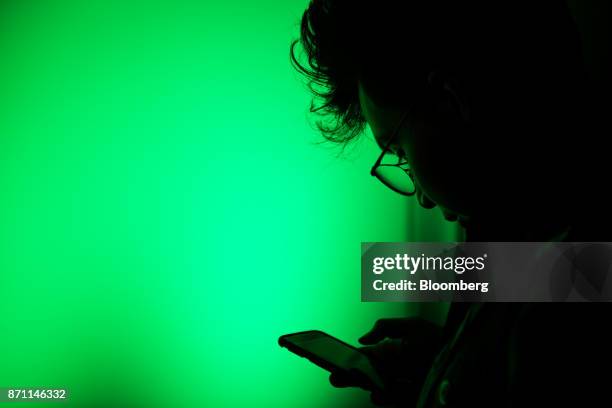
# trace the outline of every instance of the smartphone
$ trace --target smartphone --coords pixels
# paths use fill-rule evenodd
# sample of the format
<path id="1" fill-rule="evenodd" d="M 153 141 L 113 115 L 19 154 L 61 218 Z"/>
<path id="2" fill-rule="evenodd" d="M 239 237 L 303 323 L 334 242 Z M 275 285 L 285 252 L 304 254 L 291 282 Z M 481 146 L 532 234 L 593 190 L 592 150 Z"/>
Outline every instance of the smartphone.
<path id="1" fill-rule="evenodd" d="M 357 370 L 363 373 L 370 380 L 372 387 L 376 388 L 380 390 L 384 390 L 384 384 L 368 357 L 356 348 L 319 330 L 306 331 L 283 335 L 278 340 L 279 345 L 286 348 L 290 351 L 309 360 L 313 363 L 326 370 L 332 372 L 344 372 L 348 373 L 353 370 Z"/>

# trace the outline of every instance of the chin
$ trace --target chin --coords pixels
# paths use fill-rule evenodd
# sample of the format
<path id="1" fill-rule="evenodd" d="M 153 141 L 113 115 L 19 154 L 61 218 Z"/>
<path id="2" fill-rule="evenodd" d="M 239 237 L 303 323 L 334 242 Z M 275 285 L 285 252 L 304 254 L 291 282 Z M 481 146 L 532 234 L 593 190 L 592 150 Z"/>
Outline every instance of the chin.
<path id="1" fill-rule="evenodd" d="M 471 217 L 463 216 L 458 216 L 457 219 L 458 224 L 462 227 L 466 229 L 470 227 L 472 223 L 472 220 L 469 218 Z"/>

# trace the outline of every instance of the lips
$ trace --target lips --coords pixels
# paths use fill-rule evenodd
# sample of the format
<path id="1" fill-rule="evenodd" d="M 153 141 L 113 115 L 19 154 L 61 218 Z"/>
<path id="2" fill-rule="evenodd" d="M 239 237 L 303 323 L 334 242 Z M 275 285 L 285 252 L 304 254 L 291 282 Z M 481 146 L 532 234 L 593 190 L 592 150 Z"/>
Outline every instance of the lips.
<path id="1" fill-rule="evenodd" d="M 458 219 L 458 215 L 454 213 L 447 210 L 442 210 L 443 215 L 446 220 L 452 222 L 457 221 Z"/>

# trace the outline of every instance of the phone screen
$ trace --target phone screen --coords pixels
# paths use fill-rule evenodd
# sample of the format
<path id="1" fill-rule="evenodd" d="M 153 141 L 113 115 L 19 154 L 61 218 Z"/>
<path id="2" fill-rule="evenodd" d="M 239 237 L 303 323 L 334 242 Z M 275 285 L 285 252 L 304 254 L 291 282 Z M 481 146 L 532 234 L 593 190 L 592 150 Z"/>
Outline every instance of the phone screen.
<path id="1" fill-rule="evenodd" d="M 361 352 L 350 346 L 322 332 L 311 332 L 309 333 L 297 334 L 287 338 L 287 341 L 302 349 L 307 351 L 324 360 L 340 368 L 350 368 L 357 362 L 365 357 Z"/>

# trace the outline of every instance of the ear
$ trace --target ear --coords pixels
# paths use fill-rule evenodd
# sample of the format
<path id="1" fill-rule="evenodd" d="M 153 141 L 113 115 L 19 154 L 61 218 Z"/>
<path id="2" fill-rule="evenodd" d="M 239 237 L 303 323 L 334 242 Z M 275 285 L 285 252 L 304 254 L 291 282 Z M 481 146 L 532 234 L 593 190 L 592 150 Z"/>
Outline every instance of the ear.
<path id="1" fill-rule="evenodd" d="M 439 98 L 446 108 L 456 115 L 461 120 L 465 122 L 469 122 L 471 117 L 470 109 L 465 92 L 460 87 L 458 83 L 449 76 L 444 74 L 439 71 L 431 71 L 428 76 L 428 82 L 435 92 L 439 94 Z"/>

